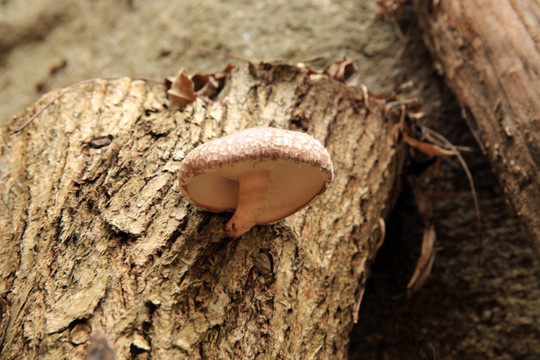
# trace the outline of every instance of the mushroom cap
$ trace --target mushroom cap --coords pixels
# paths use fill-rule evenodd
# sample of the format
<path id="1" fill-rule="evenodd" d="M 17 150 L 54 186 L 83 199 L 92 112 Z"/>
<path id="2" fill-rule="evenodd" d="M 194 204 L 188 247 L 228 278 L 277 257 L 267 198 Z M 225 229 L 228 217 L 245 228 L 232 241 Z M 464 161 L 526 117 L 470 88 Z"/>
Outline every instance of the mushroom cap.
<path id="1" fill-rule="evenodd" d="M 268 170 L 268 184 L 264 203 L 256 219 L 256 224 L 265 224 L 275 222 L 290 215 L 308 205 L 320 196 L 327 188 L 333 180 L 333 164 L 327 151 L 320 142 L 305 133 L 266 127 L 258 127 L 245 130 L 202 144 L 188 154 L 181 165 L 179 173 L 180 188 L 187 201 L 201 208 L 215 212 L 229 211 L 234 212 L 238 205 L 238 178 L 251 171 Z"/>

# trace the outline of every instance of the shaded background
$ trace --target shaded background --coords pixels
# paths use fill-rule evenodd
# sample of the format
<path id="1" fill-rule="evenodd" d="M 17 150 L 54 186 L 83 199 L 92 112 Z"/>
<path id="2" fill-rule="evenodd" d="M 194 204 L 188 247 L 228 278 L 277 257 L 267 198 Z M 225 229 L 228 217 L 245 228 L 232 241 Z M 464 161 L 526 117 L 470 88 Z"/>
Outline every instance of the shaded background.
<path id="1" fill-rule="evenodd" d="M 219 71 L 227 63 L 240 64 L 237 60 L 206 52 L 199 48 L 217 50 L 247 59 L 282 60 L 297 62 L 318 59 L 310 64 L 317 69 L 345 56 L 356 60 L 361 82 L 372 91 L 383 92 L 412 79 L 414 86 L 401 96 L 422 100 L 427 115 L 422 123 L 441 133 L 454 143 L 473 147 L 475 152 L 464 154 L 476 183 L 485 230 L 483 256 L 479 262 L 474 208 L 465 174 L 455 159 L 442 161 L 441 175 L 428 186 L 432 194 L 444 192 L 453 195 L 434 204 L 435 220 L 438 237 L 437 254 L 431 277 L 418 293 L 409 296 L 404 292 L 419 253 L 422 229 L 411 190 L 406 185 L 388 224 L 388 237 L 372 267 L 358 323 L 351 335 L 350 358 L 358 359 L 540 359 L 540 265 L 526 241 L 519 222 L 509 207 L 486 158 L 481 154 L 460 115 L 460 110 L 453 97 L 433 68 L 429 54 L 423 46 L 412 10 L 406 6 L 392 23 L 375 19 L 376 0 L 217 1 L 213 0 L 153 1 L 60 0 L 53 2 L 0 0 L 0 124 L 4 124 L 15 114 L 38 99 L 45 92 L 91 78 L 107 76 L 139 76 L 161 80 L 183 68 L 189 73 Z"/>

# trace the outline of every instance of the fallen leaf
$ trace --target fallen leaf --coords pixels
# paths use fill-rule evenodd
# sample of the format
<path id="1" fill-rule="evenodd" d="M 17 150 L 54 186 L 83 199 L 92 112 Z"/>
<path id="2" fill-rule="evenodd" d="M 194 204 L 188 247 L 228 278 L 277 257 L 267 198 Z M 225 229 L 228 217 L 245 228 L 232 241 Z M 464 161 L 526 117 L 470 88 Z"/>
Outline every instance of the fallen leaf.
<path id="1" fill-rule="evenodd" d="M 407 286 L 407 289 L 410 293 L 418 291 L 425 283 L 430 275 L 435 256 L 435 250 L 434 246 L 436 238 L 435 226 L 432 223 L 429 227 L 425 228 L 423 233 L 421 253 L 416 265 L 415 270 Z"/>
<path id="2" fill-rule="evenodd" d="M 355 306 L 353 314 L 353 323 L 356 324 L 358 323 L 359 316 L 359 312 L 360 308 L 363 298 L 365 291 L 365 282 L 363 282 L 360 288 L 359 293 Z"/>
<path id="3" fill-rule="evenodd" d="M 338 81 L 346 83 L 352 79 L 357 73 L 357 69 L 353 61 L 353 60 L 346 59 L 336 61 L 332 63 L 325 67 L 322 73 Z"/>
<path id="4" fill-rule="evenodd" d="M 208 98 L 213 98 L 220 92 L 224 85 L 227 75 L 236 67 L 232 65 L 228 64 L 220 72 L 213 74 L 196 74 L 192 76 L 192 80 L 194 84 L 194 90 L 198 96 L 204 96 Z"/>
<path id="5" fill-rule="evenodd" d="M 188 77 L 184 69 L 181 69 L 178 74 L 174 77 L 170 77 L 165 79 L 165 84 L 171 87 L 167 91 L 168 98 L 169 102 L 169 108 L 172 110 L 180 110 L 184 108 L 190 103 L 196 100 L 197 95 L 195 94 L 193 81 Z"/>
<path id="6" fill-rule="evenodd" d="M 417 203 L 418 211 L 423 223 L 423 232 L 421 252 L 416 265 L 415 270 L 407 286 L 407 290 L 410 292 L 416 292 L 422 287 L 430 275 L 435 256 L 435 248 L 436 234 L 433 221 L 432 204 L 430 199 L 416 178 L 410 178 L 409 182 L 413 190 Z"/>

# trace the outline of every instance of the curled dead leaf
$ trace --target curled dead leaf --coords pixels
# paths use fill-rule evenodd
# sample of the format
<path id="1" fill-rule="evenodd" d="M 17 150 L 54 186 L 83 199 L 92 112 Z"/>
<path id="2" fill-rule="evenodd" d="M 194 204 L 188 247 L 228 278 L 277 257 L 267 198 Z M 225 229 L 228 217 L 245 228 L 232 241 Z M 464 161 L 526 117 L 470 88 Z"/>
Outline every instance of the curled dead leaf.
<path id="1" fill-rule="evenodd" d="M 338 81 L 346 83 L 349 85 L 355 85 L 350 83 L 354 80 L 357 73 L 357 69 L 353 61 L 345 58 L 346 59 L 336 61 L 332 63 L 325 67 L 322 73 Z"/>
<path id="2" fill-rule="evenodd" d="M 224 85 L 227 75 L 236 67 L 232 65 L 228 64 L 219 72 L 214 74 L 196 74 L 192 76 L 192 80 L 194 84 L 194 90 L 198 96 L 204 96 L 208 98 L 213 98 L 220 92 Z"/>
<path id="3" fill-rule="evenodd" d="M 175 77 L 167 77 L 164 82 L 168 88 L 167 92 L 169 103 L 170 110 L 180 110 L 192 102 L 199 96 L 210 98 L 215 97 L 224 86 L 226 76 L 236 67 L 228 63 L 222 71 L 214 74 L 196 74 L 191 77 L 187 76 L 186 71 L 182 68 Z"/>
<path id="4" fill-rule="evenodd" d="M 415 270 L 407 286 L 407 290 L 411 293 L 419 290 L 423 286 L 430 275 L 435 256 L 435 248 L 434 246 L 436 238 L 435 226 L 432 224 L 424 229 L 423 233 L 421 253 L 416 265 Z"/>
<path id="5" fill-rule="evenodd" d="M 409 181 L 414 193 L 417 203 L 419 213 L 423 223 L 423 232 L 421 252 L 416 265 L 415 270 L 407 286 L 407 290 L 410 292 L 416 292 L 422 287 L 430 275 L 435 256 L 435 248 L 436 234 L 433 221 L 432 206 L 431 200 L 422 187 L 419 181 L 415 178 L 411 178 Z"/>
<path id="6" fill-rule="evenodd" d="M 168 98 L 169 102 L 169 108 L 172 110 L 179 110 L 184 108 L 191 102 L 195 101 L 197 95 L 195 94 L 193 81 L 188 77 L 184 69 L 181 69 L 175 77 L 169 77 L 165 79 L 165 84 L 171 87 L 167 91 Z"/>

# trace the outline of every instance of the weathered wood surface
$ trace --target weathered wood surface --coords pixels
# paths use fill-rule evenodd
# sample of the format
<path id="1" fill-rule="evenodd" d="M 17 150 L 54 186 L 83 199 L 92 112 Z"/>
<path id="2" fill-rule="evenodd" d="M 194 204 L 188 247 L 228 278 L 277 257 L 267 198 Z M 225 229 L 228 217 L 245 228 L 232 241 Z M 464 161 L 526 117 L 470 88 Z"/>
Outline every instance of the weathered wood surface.
<path id="1" fill-rule="evenodd" d="M 540 35 L 540 4 L 534 0 L 515 0 L 493 1 L 487 0 L 449 1 L 414 0 L 420 21 L 426 32 L 426 42 L 434 55 L 438 69 L 444 73 L 447 82 L 455 94 L 472 131 L 488 156 L 509 200 L 530 236 L 536 253 L 540 256 Z"/>
<path id="2" fill-rule="evenodd" d="M 0 195 L 0 294 L 2 315 L 0 325 L 0 357 L 8 360 L 22 357 L 52 359 L 85 357 L 89 348 L 107 340 L 119 358 L 192 359 L 202 358 L 329 359 L 345 358 L 355 304 L 380 237 L 380 218 L 387 215 L 397 194 L 404 160 L 404 145 L 396 142 L 394 122 L 385 118 L 382 104 L 370 100 L 368 108 L 361 92 L 321 75 L 308 75 L 303 68 L 286 64 L 256 63 L 234 70 L 216 101 L 205 102 L 200 99 L 182 111 L 167 111 L 164 87 L 126 78 L 96 81 L 70 90 L 20 133 L 11 136 L 7 133 L 56 95 L 51 92 L 2 130 Z M 182 199 L 175 174 L 183 157 L 199 143 L 252 126 L 272 126 L 306 131 L 321 141 L 328 149 L 334 161 L 335 179 L 330 189 L 310 207 L 275 225 L 256 226 L 231 247 L 222 228 L 231 214 L 214 214 L 197 210 Z"/>

